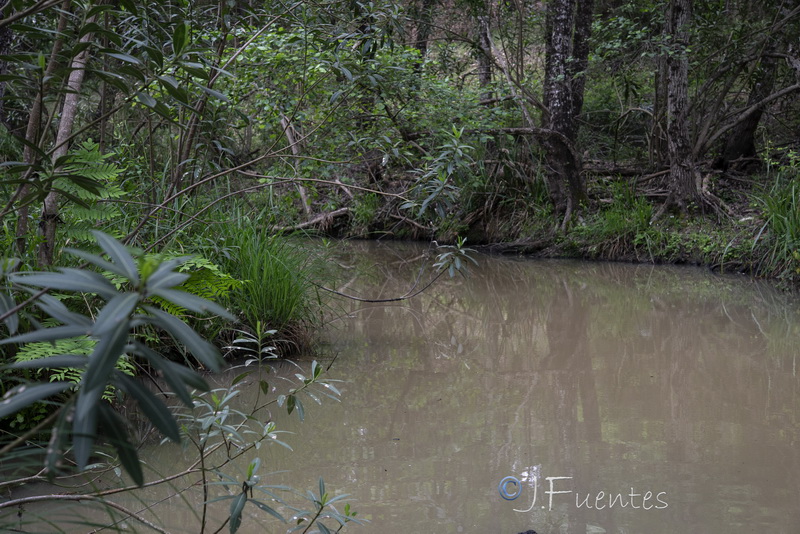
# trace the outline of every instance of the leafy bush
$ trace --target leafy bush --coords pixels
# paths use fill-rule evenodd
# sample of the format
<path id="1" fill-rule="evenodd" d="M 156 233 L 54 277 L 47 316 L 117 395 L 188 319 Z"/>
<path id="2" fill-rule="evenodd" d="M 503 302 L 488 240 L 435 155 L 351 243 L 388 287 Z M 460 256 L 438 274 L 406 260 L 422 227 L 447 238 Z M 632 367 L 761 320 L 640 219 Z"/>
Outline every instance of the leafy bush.
<path id="1" fill-rule="evenodd" d="M 301 393 L 320 404 L 322 397 L 338 398 L 339 392 L 331 381 L 323 379 L 323 368 L 314 361 L 309 374 L 295 373 L 296 382 L 288 392 L 266 399 L 270 389 L 265 380 L 259 380 L 259 390 L 266 398 L 247 412 L 238 410 L 229 404 L 238 392 L 237 386 L 251 371 L 237 377 L 230 388 L 212 391 L 196 372 L 170 361 L 147 346 L 140 332 L 146 329 L 164 332 L 186 347 L 207 369 L 219 370 L 223 362 L 219 352 L 184 322 L 154 305 L 156 300 L 195 314 L 214 313 L 226 319 L 234 318 L 217 304 L 178 289 L 192 277 L 178 270 L 186 258 L 163 261 L 133 254 L 107 234 L 93 232 L 107 258 L 79 250 L 68 251 L 99 271 L 113 274 L 114 281 L 88 268 L 62 268 L 55 272 L 11 273 L 13 267 L 2 271 L 9 293 L 2 293 L 0 318 L 11 332 L 18 331 L 20 310 L 14 303 L 22 290 L 32 294 L 36 306 L 48 316 L 47 326 L 16 334 L 0 343 L 19 346 L 17 361 L 8 367 L 19 385 L 7 392 L 0 406 L 0 417 L 36 416 L 37 427 L 3 445 L 0 454 L 13 453 L 17 462 L 33 451 L 43 454 L 44 469 L 36 476 L 1 483 L 6 486 L 42 478 L 42 472 L 51 478 L 63 472 L 63 457 L 71 448 L 77 470 L 104 468 L 120 472 L 112 457 L 104 453 L 101 439 L 114 448 L 120 464 L 138 487 L 144 483 L 144 475 L 125 420 L 102 398 L 110 385 L 129 396 L 143 416 L 169 440 L 193 445 L 200 456 L 193 467 L 181 473 L 162 476 L 148 485 L 171 484 L 174 479 L 200 473 L 204 498 L 200 532 L 208 528 L 205 509 L 214 502 L 230 500 L 230 513 L 218 532 L 227 524 L 232 534 L 240 529 L 246 505 L 286 521 L 273 506 L 283 505 L 293 512 L 299 529 L 306 531 L 314 525 L 323 533 L 352 522 L 360 523 L 347 504 L 341 513 L 335 504 L 347 495 L 329 496 L 321 479 L 319 494 L 306 493 L 311 508 L 293 506 L 273 493 L 278 489 L 297 494 L 292 488 L 263 485 L 257 472 L 261 459 L 251 460 L 244 482 L 221 471 L 225 465 L 258 449 L 263 442 L 279 442 L 274 422 L 263 423 L 252 414 L 274 403 L 304 418 Z M 88 484 L 83 493 L 15 498 L 0 502 L 0 509 L 9 508 L 13 513 L 0 517 L 0 529 L 21 527 L 25 503 L 47 499 L 93 502 L 112 509 L 105 492 Z M 156 369 L 182 405 L 170 407 L 131 376 L 129 358 L 136 358 Z M 89 304 L 83 313 L 68 309 L 61 300 L 45 293 L 50 290 L 81 293 Z M 246 335 L 236 341 L 245 346 L 254 341 L 259 363 L 273 352 L 263 341 L 271 332 L 259 329 L 257 341 Z M 50 430 L 47 447 L 29 444 L 44 429 Z M 40 401 L 48 401 L 56 409 L 49 417 L 37 412 Z M 159 530 L 145 518 L 123 509 L 125 516 Z M 225 486 L 228 493 L 216 498 L 209 497 L 212 486 Z M 253 498 L 256 491 L 270 497 L 267 502 Z M 112 492 L 134 492 L 130 485 Z M 30 379 L 50 376 L 50 382 Z M 95 314 L 93 304 L 104 303 Z M 322 521 L 335 521 L 336 525 L 327 526 Z M 90 454 L 98 459 L 90 466 Z"/>
<path id="2" fill-rule="evenodd" d="M 136 331 L 143 327 L 151 327 L 170 335 L 186 347 L 202 364 L 211 369 L 221 369 L 222 359 L 217 350 L 179 319 L 152 305 L 152 297 L 158 297 L 199 314 L 211 313 L 230 318 L 224 309 L 205 299 L 174 289 L 190 277 L 176 271 L 182 260 L 172 260 L 160 263 L 140 262 L 118 242 L 106 234 L 94 232 L 99 245 L 111 261 L 94 254 L 76 250 L 70 251 L 97 269 L 111 272 L 127 281 L 122 288 L 115 287 L 106 277 L 88 269 L 62 268 L 58 272 L 9 274 L 8 278 L 15 287 L 33 294 L 40 309 L 54 320 L 57 325 L 21 333 L 0 342 L 4 344 L 24 344 L 62 341 L 86 335 L 95 342 L 88 355 L 79 351 L 14 362 L 9 368 L 59 374 L 60 368 L 82 369 L 78 386 L 67 376 L 54 382 L 24 382 L 7 392 L 0 408 L 0 417 L 10 416 L 41 400 L 61 396 L 56 413 L 50 445 L 45 453 L 44 463 L 48 474 L 54 476 L 71 437 L 71 447 L 79 471 L 85 468 L 99 436 L 103 436 L 116 450 L 123 466 L 137 485 L 144 483 L 142 469 L 123 420 L 102 398 L 110 384 L 134 398 L 143 414 L 168 438 L 179 442 L 180 434 L 176 422 L 163 402 L 123 371 L 120 361 L 131 356 L 140 358 L 159 371 L 178 397 L 187 405 L 193 403 L 186 387 L 208 389 L 204 380 L 194 372 L 169 361 L 142 342 Z M 60 300 L 42 293 L 41 288 L 82 292 L 106 302 L 96 314 L 91 308 L 82 313 L 69 310 Z"/>

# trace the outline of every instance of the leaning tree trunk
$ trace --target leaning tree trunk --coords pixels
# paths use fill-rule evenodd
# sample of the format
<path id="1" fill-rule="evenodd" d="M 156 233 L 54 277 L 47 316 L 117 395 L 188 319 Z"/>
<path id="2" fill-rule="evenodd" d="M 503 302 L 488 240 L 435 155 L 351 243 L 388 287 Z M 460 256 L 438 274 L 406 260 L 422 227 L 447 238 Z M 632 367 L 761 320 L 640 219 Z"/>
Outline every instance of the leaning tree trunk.
<path id="1" fill-rule="evenodd" d="M 755 137 L 757 129 L 766 106 L 758 106 L 754 112 L 746 116 L 729 134 L 719 159 L 715 162 L 715 166 L 727 170 L 731 164 L 737 160 L 743 160 L 741 168 L 753 167 L 752 163 L 757 161 L 757 153 L 755 143 Z M 749 109 L 768 98 L 772 93 L 775 83 L 777 67 L 777 61 L 773 54 L 775 47 L 769 46 L 761 58 L 760 63 L 754 74 L 754 81 L 748 97 L 746 108 Z"/>
<path id="2" fill-rule="evenodd" d="M 81 89 L 89 56 L 88 47 L 76 55 L 73 59 L 70 74 L 66 86 L 66 94 L 63 105 L 54 149 L 52 155 L 53 162 L 67 154 L 78 107 Z M 59 218 L 58 203 L 58 194 L 52 190 L 45 198 L 41 219 L 42 219 L 43 239 L 39 249 L 39 260 L 42 265 L 48 265 L 52 264 L 55 247 L 57 222 Z M 87 43 L 94 37 L 92 32 L 84 34 L 78 43 Z M 87 25 L 94 22 L 94 17 L 87 20 Z"/>
<path id="3" fill-rule="evenodd" d="M 583 77 L 587 58 L 592 5 L 591 0 L 578 0 L 576 13 L 576 0 L 553 0 L 548 5 L 546 24 L 547 37 L 543 104 L 547 111 L 546 124 L 553 134 L 547 137 L 543 143 L 547 154 L 547 170 L 545 174 L 549 194 L 557 213 L 564 215 L 562 227 L 567 225 L 573 212 L 577 209 L 580 202 L 586 198 L 585 187 L 581 174 L 581 163 L 574 147 L 578 129 L 575 117 L 582 107 L 584 83 L 576 78 Z"/>
<path id="4" fill-rule="evenodd" d="M 684 214 L 693 206 L 702 207 L 695 178 L 689 127 L 688 64 L 689 24 L 691 17 L 691 0 L 671 0 L 667 20 L 667 31 L 671 37 L 672 47 L 668 59 L 668 93 L 667 97 L 668 119 L 668 147 L 670 167 L 670 193 L 664 208 L 676 207 Z"/>

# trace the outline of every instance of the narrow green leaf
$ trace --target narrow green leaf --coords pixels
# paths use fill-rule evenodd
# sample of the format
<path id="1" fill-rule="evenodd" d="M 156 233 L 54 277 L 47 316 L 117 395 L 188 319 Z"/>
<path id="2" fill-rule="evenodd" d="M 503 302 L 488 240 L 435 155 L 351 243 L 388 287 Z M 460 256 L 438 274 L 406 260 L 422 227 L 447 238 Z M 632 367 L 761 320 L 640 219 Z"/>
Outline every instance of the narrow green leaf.
<path id="1" fill-rule="evenodd" d="M 120 52 L 116 52 L 108 50 L 100 51 L 108 56 L 133 65 L 141 65 L 141 61 L 137 58 L 128 54 Z"/>
<path id="2" fill-rule="evenodd" d="M 138 486 L 142 486 L 144 482 L 144 478 L 141 466 L 136 450 L 129 437 L 124 423 L 121 418 L 110 406 L 105 403 L 100 403 L 98 413 L 99 422 L 102 427 L 104 435 L 115 449 L 119 458 L 120 462 L 125 470 L 131 477 L 134 483 Z"/>
<path id="3" fill-rule="evenodd" d="M 11 364 L 7 367 L 17 369 L 47 369 L 70 368 L 83 368 L 87 366 L 88 362 L 88 357 L 84 355 L 70 354 L 62 354 L 43 358 L 37 358 L 32 360 L 20 361 Z"/>
<path id="4" fill-rule="evenodd" d="M 204 85 L 197 84 L 199 88 L 210 96 L 214 98 L 222 101 L 227 103 L 230 102 L 227 96 L 222 93 Z"/>
<path id="5" fill-rule="evenodd" d="M 202 314 L 214 314 L 224 318 L 230 321 L 234 321 L 235 317 L 222 307 L 211 301 L 183 291 L 168 289 L 155 289 L 152 293 L 172 303 L 191 311 Z"/>
<path id="6" fill-rule="evenodd" d="M 247 480 L 251 480 L 253 476 L 257 471 L 260 466 L 261 460 L 257 457 L 250 463 L 248 467 Z"/>
<path id="7" fill-rule="evenodd" d="M 156 269 L 147 279 L 146 284 L 148 291 L 152 291 L 161 288 L 171 288 L 185 282 L 191 276 L 187 274 L 175 271 L 176 267 L 185 261 L 185 258 L 178 258 L 172 260 L 166 261 L 160 264 Z"/>
<path id="8" fill-rule="evenodd" d="M 267 395 L 268 393 L 269 395 L 269 386 L 268 382 L 264 380 L 260 380 L 259 382 L 259 386 L 263 394 Z"/>
<path id="9" fill-rule="evenodd" d="M 349 494 L 341 494 L 326 501 L 326 504 L 330 505 L 331 504 L 343 499 L 349 497 Z"/>
<path id="10" fill-rule="evenodd" d="M 89 327 L 81 326 L 68 325 L 59 327 L 43 328 L 2 340 L 0 340 L 0 344 L 19 343 L 25 343 L 47 341 L 51 341 L 80 336 L 84 336 L 89 334 Z"/>
<path id="11" fill-rule="evenodd" d="M 81 326 L 85 327 L 88 333 L 93 323 L 90 318 L 82 314 L 70 311 L 59 299 L 47 294 L 40 297 L 36 302 L 36 306 L 53 318 L 56 319 L 65 325 L 77 326 Z"/>
<path id="12" fill-rule="evenodd" d="M 129 333 L 128 324 L 126 320 L 114 325 L 104 332 L 98 341 L 89 357 L 89 364 L 82 378 L 81 383 L 82 394 L 87 391 L 98 390 L 102 391 L 109 382 L 111 373 L 120 357 L 123 353 L 128 341 Z M 81 411 L 79 398 L 78 412 Z"/>
<path id="13" fill-rule="evenodd" d="M 10 277 L 13 282 L 23 285 L 73 291 L 77 291 L 89 293 L 95 293 L 103 297 L 111 298 L 117 294 L 116 288 L 106 279 L 97 273 L 85 270 L 70 268 L 61 268 L 59 273 L 15 274 Z"/>
<path id="14" fill-rule="evenodd" d="M 85 390 L 82 390 L 77 400 L 73 426 L 73 452 L 79 470 L 83 470 L 87 464 L 93 448 L 96 435 L 97 414 L 100 403 L 100 396 L 102 390 L 91 392 L 87 395 Z"/>
<path id="15" fill-rule="evenodd" d="M 89 19 L 99 14 L 109 10 L 113 7 L 111 4 L 101 4 L 91 8 L 86 15 L 86 18 Z"/>
<path id="16" fill-rule="evenodd" d="M 79 39 L 85 35 L 104 31 L 101 26 L 94 22 L 90 22 L 79 29 L 78 38 Z M 86 19 L 91 18 L 92 14 L 88 14 Z"/>
<path id="17" fill-rule="evenodd" d="M 269 506 L 257 500 L 251 499 L 248 501 L 252 503 L 257 507 L 263 511 L 269 514 L 285 523 L 286 519 L 280 514 L 275 510 Z"/>
<path id="18" fill-rule="evenodd" d="M 73 46 L 69 55 L 73 58 L 77 56 L 82 52 L 92 46 L 92 43 L 88 41 L 80 41 Z"/>
<path id="19" fill-rule="evenodd" d="M 134 259 L 121 243 L 109 235 L 99 231 L 91 231 L 100 246 L 117 265 L 127 273 L 126 277 L 136 286 L 139 282 L 138 270 Z"/>
<path id="20" fill-rule="evenodd" d="M 123 8 L 131 13 L 131 14 L 136 15 L 138 14 L 136 3 L 132 0 L 120 0 L 120 4 Z"/>
<path id="21" fill-rule="evenodd" d="M 187 325 L 179 319 L 163 311 L 148 306 L 146 309 L 152 315 L 147 318 L 150 323 L 155 324 L 163 329 L 181 343 L 200 361 L 214 371 L 218 371 L 222 368 L 224 361 L 216 348 L 212 345 L 203 339 L 193 330 Z"/>
<path id="22" fill-rule="evenodd" d="M 26 384 L 14 388 L 5 394 L 2 401 L 0 401 L 0 419 L 18 412 L 27 406 L 35 402 L 46 398 L 61 392 L 74 385 L 72 382 L 54 382 L 48 383 L 30 385 Z"/>
<path id="23" fill-rule="evenodd" d="M 127 278 L 127 272 L 123 267 L 110 262 L 97 255 L 81 250 L 69 248 L 63 249 L 70 254 L 78 257 L 102 269 Z"/>
<path id="24" fill-rule="evenodd" d="M 15 81 L 21 81 L 25 82 L 30 81 L 29 78 L 24 76 L 11 74 L 2 74 L 0 77 L 0 82 Z"/>
<path id="25" fill-rule="evenodd" d="M 188 387 L 192 387 L 201 391 L 209 391 L 209 386 L 199 374 L 184 366 L 167 360 L 151 349 L 138 342 L 134 342 L 133 347 L 133 351 L 137 354 L 147 359 L 154 368 L 159 371 L 171 389 L 185 405 L 192 406 L 192 400 L 191 396 L 187 390 Z"/>
<path id="26" fill-rule="evenodd" d="M 140 91 L 136 93 L 136 95 L 138 101 L 145 106 L 152 109 L 155 108 L 157 102 L 153 97 L 146 93 Z"/>
<path id="27" fill-rule="evenodd" d="M 92 335 L 96 337 L 100 337 L 105 335 L 116 328 L 121 324 L 125 324 L 125 330 L 129 329 L 128 321 L 139 300 L 139 293 L 123 293 L 112 298 L 102 309 L 98 315 L 94 326 L 92 329 Z"/>
<path id="28" fill-rule="evenodd" d="M 119 387 L 136 399 L 138 406 L 144 414 L 162 434 L 174 442 L 180 442 L 180 431 L 174 417 L 164 403 L 160 401 L 157 397 L 134 379 L 118 371 L 114 376 Z"/>
<path id="29" fill-rule="evenodd" d="M 247 501 L 247 497 L 246 493 L 242 492 L 232 501 L 230 509 L 230 519 L 229 523 L 230 529 L 230 533 L 233 534 L 238 531 L 242 521 L 242 512 Z"/>
<path id="30" fill-rule="evenodd" d="M 0 293 L 0 315 L 5 314 L 16 306 L 16 302 L 11 295 L 4 293 Z M 19 323 L 18 313 L 13 313 L 3 321 L 8 329 L 9 334 L 16 334 Z"/>
<path id="31" fill-rule="evenodd" d="M 188 45 L 189 39 L 189 27 L 187 22 L 179 22 L 175 27 L 172 40 L 173 44 L 173 51 L 176 56 L 180 56 L 185 47 Z"/>
<path id="32" fill-rule="evenodd" d="M 318 361 L 314 360 L 312 363 L 312 378 L 317 379 L 320 375 L 322 371 L 322 367 L 319 365 Z"/>
<path id="33" fill-rule="evenodd" d="M 177 82 L 174 78 L 167 76 L 159 76 L 162 87 L 175 99 L 182 104 L 188 105 L 190 101 L 190 97 L 186 89 L 177 84 Z"/>
<path id="34" fill-rule="evenodd" d="M 252 373 L 254 371 L 248 371 L 238 375 L 232 380 L 231 385 L 232 386 L 236 385 L 237 384 Z"/>
<path id="35" fill-rule="evenodd" d="M 117 69 L 118 72 L 134 78 L 142 83 L 146 83 L 146 77 L 144 73 L 138 68 L 131 65 L 123 65 Z M 127 94 L 131 88 L 127 87 L 123 92 Z M 110 75 L 111 73 L 107 73 Z"/>

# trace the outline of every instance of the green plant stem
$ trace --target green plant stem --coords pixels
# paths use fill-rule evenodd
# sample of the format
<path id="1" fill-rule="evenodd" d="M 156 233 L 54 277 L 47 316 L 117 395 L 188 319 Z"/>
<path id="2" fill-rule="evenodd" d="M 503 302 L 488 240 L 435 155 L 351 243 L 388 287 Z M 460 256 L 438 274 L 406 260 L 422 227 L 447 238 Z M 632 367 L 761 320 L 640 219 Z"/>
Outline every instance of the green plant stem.
<path id="1" fill-rule="evenodd" d="M 204 442 L 200 449 L 200 463 L 201 477 L 203 492 L 203 501 L 201 523 L 200 534 L 204 534 L 205 530 L 207 518 L 208 502 L 208 482 L 206 474 L 205 459 L 205 455 L 202 449 L 206 448 Z"/>
<path id="2" fill-rule="evenodd" d="M 320 503 L 320 505 L 315 515 L 307 526 L 303 531 L 301 534 L 306 534 L 308 531 L 313 525 L 320 516 L 322 513 L 324 509 L 324 505 Z"/>

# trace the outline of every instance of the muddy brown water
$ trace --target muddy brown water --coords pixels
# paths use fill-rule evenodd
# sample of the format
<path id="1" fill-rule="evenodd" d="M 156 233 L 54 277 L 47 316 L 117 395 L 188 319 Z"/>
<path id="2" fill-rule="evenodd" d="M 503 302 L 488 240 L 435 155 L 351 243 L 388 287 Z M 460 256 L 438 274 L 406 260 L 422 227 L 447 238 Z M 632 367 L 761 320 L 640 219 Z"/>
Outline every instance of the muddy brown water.
<path id="1" fill-rule="evenodd" d="M 345 528 L 345 532 L 514 534 L 531 529 L 541 534 L 800 533 L 800 400 L 797 371 L 800 325 L 796 300 L 745 278 L 714 275 L 700 268 L 525 260 L 480 256 L 469 277 L 443 278 L 415 299 L 388 303 L 345 302 L 331 313 L 320 357 L 325 361 L 337 355 L 329 376 L 340 380 L 341 402 L 305 403 L 305 422 L 276 409 L 272 412 L 293 451 L 270 445 L 247 457 L 261 457 L 263 481 L 316 490 L 321 475 L 331 494 L 349 493 L 348 502 L 368 524 Z M 334 255 L 346 274 L 337 284 L 344 291 L 367 299 L 403 295 L 414 286 L 427 249 L 418 246 L 357 243 L 344 246 Z M 170 532 L 195 533 L 201 495 L 190 490 L 143 513 Z M 176 446 L 152 446 L 142 452 L 150 468 L 164 473 L 189 460 Z M 240 532 L 285 532 L 288 527 L 249 508 Z M 70 510 L 50 507 L 47 516 L 67 531 L 86 532 L 87 528 L 66 526 Z M 142 510 L 165 494 L 144 492 L 121 503 Z M 229 502 L 211 505 L 213 532 L 227 517 Z M 254 383 L 242 392 L 242 403 L 251 403 L 256 387 Z M 230 475 L 241 477 L 247 462 L 227 468 Z M 415 284 L 420 288 L 429 278 L 426 270 Z M 127 531 L 147 529 L 128 521 Z"/>

